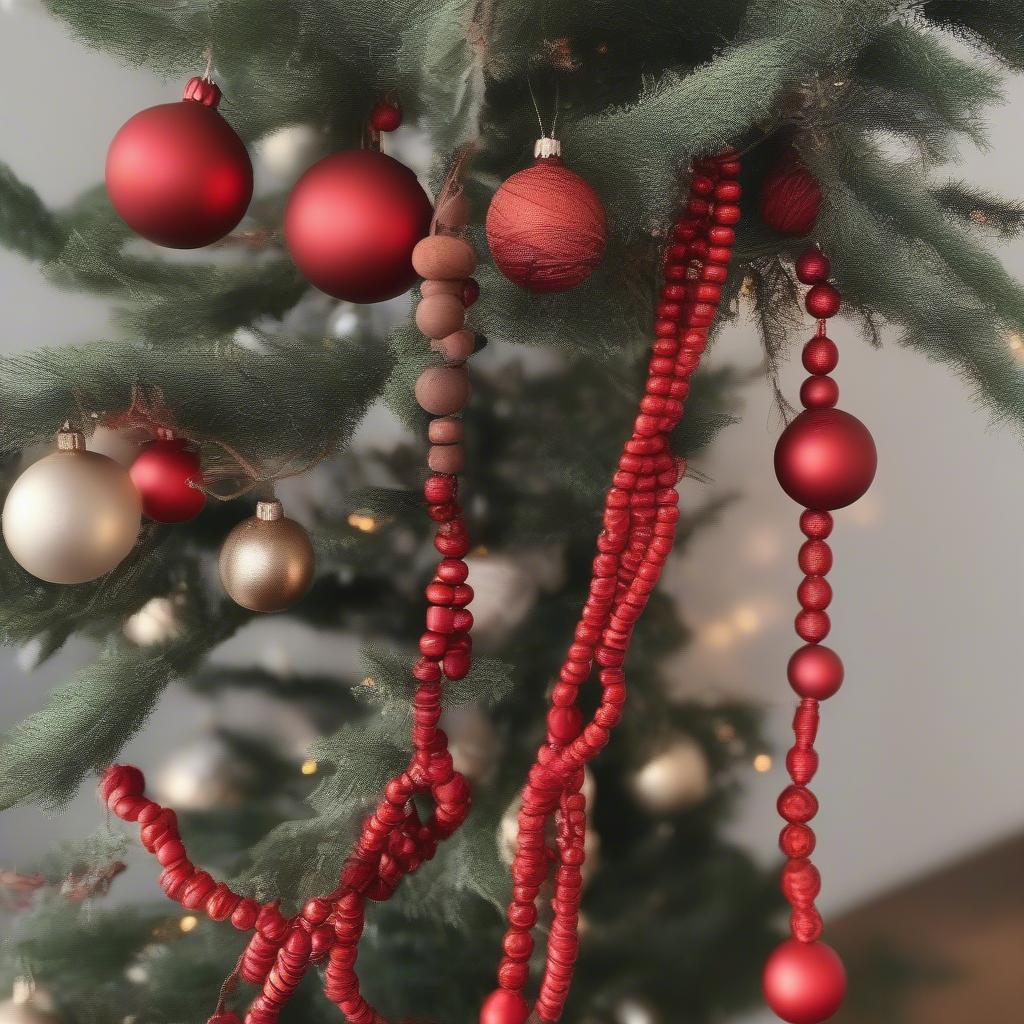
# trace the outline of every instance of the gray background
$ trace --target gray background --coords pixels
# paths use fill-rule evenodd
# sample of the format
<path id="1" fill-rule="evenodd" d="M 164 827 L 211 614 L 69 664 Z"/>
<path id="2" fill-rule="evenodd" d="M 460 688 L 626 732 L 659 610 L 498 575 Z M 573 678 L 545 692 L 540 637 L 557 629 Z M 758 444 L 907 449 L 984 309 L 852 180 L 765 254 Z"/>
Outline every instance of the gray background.
<path id="1" fill-rule="evenodd" d="M 1024 828 L 1024 804 L 1020 797 L 1024 692 L 1019 680 L 1024 460 L 1018 440 L 1007 428 L 996 429 L 951 373 L 889 343 L 880 353 L 865 347 L 840 326 L 842 405 L 869 424 L 879 447 L 879 474 L 869 497 L 836 517 L 832 640 L 847 664 L 847 685 L 823 710 L 818 861 L 824 877 L 823 910 L 831 913 Z M 684 502 L 698 504 L 720 493 L 742 493 L 715 528 L 702 533 L 689 558 L 672 566 L 666 582 L 699 636 L 673 673 L 680 693 L 714 700 L 737 693 L 766 705 L 777 752 L 785 751 L 793 702 L 783 674 L 793 646 L 798 512 L 774 481 L 771 455 L 779 423 L 763 381 L 746 389 L 743 421 L 727 431 L 700 467 L 711 481 L 684 483 Z M 54 204 L 101 179 L 105 147 L 117 127 L 137 109 L 173 98 L 180 88 L 85 50 L 23 0 L 0 0 L 0 156 Z M 93 299 L 52 289 L 32 265 L 0 250 L 0 349 L 10 351 L 100 337 L 106 329 L 106 309 Z M 1017 80 L 993 120 L 990 153 L 966 148 L 952 172 L 1011 196 L 1019 188 L 1021 83 Z M 34 809 L 18 809 L 0 818 L 0 864 L 11 865 L 40 852 L 52 839 L 89 830 L 102 814 L 88 793 L 61 818 L 47 818 Z M 261 622 L 220 655 L 286 665 L 335 658 L 337 640 Z M 77 642 L 39 672 L 23 672 L 16 654 L 1 654 L 0 727 L 40 706 L 49 687 L 89 653 Z M 773 805 L 785 773 L 779 755 L 771 772 L 747 772 L 747 794 L 732 830 L 738 840 L 765 859 L 774 857 L 778 824 Z M 210 711 L 173 690 L 129 755 L 152 768 L 201 728 Z M 760 358 L 754 331 L 738 326 L 718 343 L 711 360 L 755 367 Z M 300 722 L 283 721 L 299 758 L 306 735 Z M 1024 267 L 1024 246 L 1012 245 L 1004 254 L 1019 276 Z M 795 395 L 801 374 L 794 364 L 783 375 L 787 393 Z M 146 888 L 149 876 L 135 870 L 123 892 Z M 392 428 L 380 417 L 364 427 L 364 437 Z"/>

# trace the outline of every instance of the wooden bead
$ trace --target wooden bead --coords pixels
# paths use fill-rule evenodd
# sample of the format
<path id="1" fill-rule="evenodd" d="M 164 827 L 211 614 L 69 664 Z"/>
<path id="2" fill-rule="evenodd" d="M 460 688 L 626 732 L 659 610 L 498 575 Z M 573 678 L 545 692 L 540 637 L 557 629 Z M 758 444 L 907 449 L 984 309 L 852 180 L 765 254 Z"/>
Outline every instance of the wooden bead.
<path id="1" fill-rule="evenodd" d="M 429 367 L 421 373 L 415 384 L 415 396 L 418 403 L 426 412 L 436 416 L 446 416 L 459 411 L 468 399 L 470 391 L 469 376 L 464 366 L 456 367 Z"/>
<path id="2" fill-rule="evenodd" d="M 424 280 L 420 287 L 421 294 L 423 298 L 438 294 L 445 294 L 463 298 L 465 289 L 465 282 L 461 280 Z"/>
<path id="3" fill-rule="evenodd" d="M 413 267 L 421 277 L 432 280 L 462 280 L 472 275 L 476 267 L 476 255 L 472 245 L 461 238 L 444 235 L 430 235 L 417 243 L 412 254 Z"/>
<path id="4" fill-rule="evenodd" d="M 469 358 L 475 352 L 476 339 L 473 331 L 464 328 L 445 337 L 431 341 L 431 350 L 438 353 L 448 362 L 459 363 Z"/>
<path id="5" fill-rule="evenodd" d="M 453 444 L 435 445 L 430 448 L 428 455 L 428 465 L 431 470 L 438 473 L 453 474 L 460 472 L 463 468 L 465 463 L 465 452 L 462 444 L 454 443 Z"/>
<path id="6" fill-rule="evenodd" d="M 417 307 L 415 317 L 417 326 L 422 333 L 430 338 L 443 338 L 461 329 L 465 321 L 465 308 L 460 298 L 452 295 L 437 294 L 421 299 Z"/>
<path id="7" fill-rule="evenodd" d="M 464 424 L 462 420 L 451 416 L 433 419 L 428 428 L 428 440 L 435 445 L 455 444 L 462 441 L 464 437 Z"/>

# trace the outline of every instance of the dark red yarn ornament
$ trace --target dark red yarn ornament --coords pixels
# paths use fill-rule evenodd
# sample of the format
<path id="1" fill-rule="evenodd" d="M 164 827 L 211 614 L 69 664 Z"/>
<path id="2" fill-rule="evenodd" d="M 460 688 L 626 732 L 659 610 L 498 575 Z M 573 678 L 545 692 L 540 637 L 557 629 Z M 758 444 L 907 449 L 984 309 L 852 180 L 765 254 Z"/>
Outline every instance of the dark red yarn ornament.
<path id="1" fill-rule="evenodd" d="M 513 889 L 496 988 L 483 1003 L 480 1024 L 523 1024 L 529 1017 L 550 1024 L 560 1019 L 569 991 L 578 949 L 579 908 L 587 817 L 583 767 L 608 743 L 628 693 L 625 662 L 634 630 L 671 552 L 680 514 L 676 486 L 686 466 L 671 450 L 670 437 L 682 416 L 692 377 L 698 367 L 727 277 L 739 212 L 739 160 L 732 152 L 695 163 L 689 203 L 677 222 L 668 248 L 644 393 L 606 497 L 588 595 L 551 696 L 546 735 L 525 784 L 513 867 Z M 413 667 L 413 753 L 407 769 L 390 780 L 366 823 L 332 893 L 308 899 L 298 914 L 286 918 L 275 899 L 262 904 L 234 892 L 189 861 L 174 811 L 145 798 L 142 772 L 130 766 L 113 766 L 105 772 L 99 790 L 113 814 L 139 824 L 141 841 L 164 868 L 159 881 L 166 894 L 188 908 L 254 933 L 225 987 L 210 1024 L 237 1024 L 224 1001 L 240 977 L 260 989 L 244 1018 L 246 1024 L 273 1024 L 307 971 L 322 962 L 325 991 L 351 1024 L 386 1024 L 362 995 L 355 967 L 367 900 L 384 900 L 459 827 L 470 809 L 467 781 L 454 770 L 445 734 L 438 728 L 443 684 L 468 674 L 471 651 L 467 553 L 470 546 L 453 476 L 434 472 L 423 485 L 428 514 L 438 525 L 434 543 L 442 557 L 428 590 L 427 631 L 420 637 L 420 658 Z M 534 1003 L 525 998 L 541 894 L 550 902 L 544 974 Z M 596 667 L 601 694 L 597 710 L 586 721 L 577 701 Z M 424 821 L 412 797 L 430 794 L 434 811 Z M 553 844 L 545 824 L 553 818 Z"/>
<path id="2" fill-rule="evenodd" d="M 539 156 L 533 165 L 514 174 L 504 182 L 494 194 L 486 216 L 486 235 L 491 254 L 502 274 L 515 284 L 532 292 L 560 292 L 573 288 L 589 277 L 602 260 L 607 242 L 607 226 L 605 210 L 596 192 L 583 178 L 566 167 L 559 156 L 560 149 L 556 143 L 550 156 Z M 553 144 L 556 140 L 544 139 L 538 142 L 538 153 L 548 152 L 541 144 Z"/>
<path id="3" fill-rule="evenodd" d="M 833 696 L 843 683 L 844 671 L 840 656 L 821 643 L 831 630 L 827 608 L 833 591 L 825 577 L 832 565 L 832 552 L 826 541 L 834 527 L 830 510 L 847 505 L 866 491 L 875 473 L 876 451 L 868 429 L 855 418 L 834 408 L 839 389 L 829 375 L 839 360 L 835 344 L 826 336 L 826 319 L 820 318 L 817 333 L 804 347 L 803 364 L 811 373 L 800 392 L 805 409 L 781 435 L 776 450 L 776 469 L 781 485 L 791 497 L 808 507 L 800 516 L 800 528 L 806 538 L 797 558 L 805 575 L 796 591 L 801 609 L 795 620 L 796 631 L 804 643 L 790 658 L 786 676 L 800 699 L 793 721 L 795 741 L 785 760 L 792 783 L 781 794 L 776 808 L 786 823 L 778 842 L 786 858 L 780 886 L 791 907 L 790 938 L 775 950 L 764 968 L 763 989 L 767 1004 L 787 1024 L 823 1024 L 837 1012 L 846 992 L 846 974 L 838 954 L 820 940 L 823 923 L 815 905 L 821 883 L 818 871 L 809 858 L 815 847 L 815 836 L 808 823 L 818 814 L 818 800 L 808 787 L 818 769 L 818 754 L 814 748 L 819 722 L 819 703 Z M 799 280 L 835 295 L 828 305 L 833 314 L 839 307 L 839 294 L 827 281 L 829 261 L 815 248 L 797 258 Z"/>
<path id="4" fill-rule="evenodd" d="M 763 222 L 773 230 L 782 234 L 800 237 L 808 234 L 814 226 L 822 200 L 821 188 L 817 180 L 795 154 L 787 153 L 769 173 L 763 182 L 758 205 L 759 213 Z"/>

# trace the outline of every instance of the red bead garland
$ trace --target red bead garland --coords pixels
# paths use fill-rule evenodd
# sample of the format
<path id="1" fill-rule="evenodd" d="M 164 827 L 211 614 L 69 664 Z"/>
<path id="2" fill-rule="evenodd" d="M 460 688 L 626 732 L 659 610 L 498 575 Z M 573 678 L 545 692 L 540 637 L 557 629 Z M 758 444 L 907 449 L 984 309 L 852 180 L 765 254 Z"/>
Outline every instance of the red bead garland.
<path id="1" fill-rule="evenodd" d="M 531 1013 L 544 1022 L 558 1021 L 569 991 L 578 950 L 578 918 L 587 818 L 582 769 L 607 744 L 626 698 L 625 658 L 633 631 L 671 550 L 679 514 L 676 487 L 686 466 L 670 450 L 669 435 L 680 420 L 691 377 L 698 366 L 726 277 L 739 213 L 739 161 L 732 153 L 695 164 L 690 201 L 672 233 L 644 395 L 607 496 L 588 597 L 551 696 L 546 744 L 541 747 L 524 788 L 513 874 L 513 895 L 498 973 L 499 986 L 482 1005 L 480 1024 L 524 1024 Z M 224 989 L 210 1024 L 239 1024 L 224 1002 L 240 977 L 261 988 L 245 1016 L 245 1024 L 272 1024 L 310 966 L 324 961 L 325 992 L 351 1024 L 385 1024 L 384 1018 L 362 997 L 355 966 L 367 900 L 384 900 L 459 827 L 470 809 L 469 783 L 454 768 L 444 732 L 438 729 L 442 680 L 463 678 L 469 671 L 471 656 L 468 568 L 464 558 L 470 546 L 452 473 L 434 472 L 423 484 L 428 514 L 437 524 L 435 546 L 442 556 L 427 590 L 426 629 L 419 640 L 420 657 L 413 667 L 413 753 L 407 769 L 387 783 L 383 798 L 367 819 L 333 893 L 308 900 L 299 914 L 285 918 L 274 900 L 261 904 L 243 897 L 192 864 L 180 836 L 175 812 L 145 798 L 143 775 L 136 767 L 113 765 L 104 774 L 100 789 L 107 806 L 123 820 L 139 822 L 141 841 L 164 867 L 159 882 L 167 895 L 189 909 L 254 933 Z M 431 423 L 432 452 L 461 448 L 462 424 L 452 416 L 466 399 L 464 354 L 451 337 L 434 340 L 445 366 L 429 368 L 417 384 L 417 398 L 439 417 Z M 427 275 L 431 295 L 452 294 L 469 306 L 478 293 L 459 239 L 438 242 L 427 238 L 421 256 L 461 270 L 449 281 L 443 272 Z M 545 970 L 534 1007 L 523 996 L 538 915 L 537 899 L 555 863 Z M 599 707 L 587 725 L 576 703 L 579 687 L 590 678 L 596 661 L 602 693 Z M 422 822 L 412 796 L 430 793 L 435 810 Z M 544 824 L 555 817 L 555 848 L 548 848 Z"/>
<path id="2" fill-rule="evenodd" d="M 819 703 L 838 692 L 845 672 L 838 654 L 821 644 L 831 628 L 827 611 L 833 591 L 825 576 L 832 567 L 832 553 L 826 541 L 834 526 L 830 512 L 859 498 L 872 482 L 876 463 L 874 443 L 861 421 L 834 408 L 839 388 L 828 374 L 837 367 L 838 350 L 826 334 L 825 317 L 835 315 L 841 303 L 838 291 L 825 280 L 829 272 L 829 261 L 814 247 L 797 258 L 797 277 L 810 286 L 806 308 L 820 316 L 817 333 L 805 346 L 802 363 L 811 374 L 800 390 L 806 411 L 795 419 L 780 438 L 776 451 L 776 469 L 781 484 L 794 500 L 813 505 L 800 514 L 800 528 L 807 539 L 800 549 L 798 560 L 805 577 L 796 591 L 801 609 L 794 622 L 797 633 L 806 643 L 790 658 L 786 676 L 800 699 L 793 722 L 795 741 L 785 760 L 792 782 L 779 797 L 778 812 L 787 823 L 780 834 L 779 845 L 786 858 L 780 886 L 791 907 L 790 928 L 792 938 L 775 951 L 765 967 L 763 982 L 765 997 L 774 1012 L 790 1024 L 822 1024 L 839 1009 L 847 986 L 842 962 L 832 949 L 819 941 L 823 924 L 814 903 L 820 890 L 820 874 L 809 858 L 815 847 L 815 836 L 808 823 L 817 814 L 818 800 L 808 787 L 818 768 L 818 753 L 813 749 L 819 723 Z"/>
<path id="3" fill-rule="evenodd" d="M 676 486 L 685 466 L 670 451 L 669 434 L 681 418 L 690 380 L 699 363 L 727 271 L 739 213 L 739 160 L 729 154 L 695 164 L 690 198 L 668 248 L 646 384 L 631 438 L 626 442 L 606 502 L 588 596 L 551 697 L 547 742 L 540 748 L 522 794 L 517 843 L 512 866 L 513 895 L 498 973 L 499 988 L 484 1002 L 479 1024 L 523 1024 L 531 1010 L 523 995 L 529 972 L 538 896 L 554 864 L 554 888 L 549 904 L 552 914 L 544 974 L 532 1013 L 542 1022 L 558 1021 L 568 995 L 579 945 L 578 928 L 587 804 L 581 792 L 583 768 L 607 743 L 626 699 L 625 659 L 634 626 L 655 587 L 672 544 L 679 515 Z M 585 727 L 576 704 L 579 687 L 589 679 L 596 661 L 602 692 L 599 708 Z M 546 822 L 555 816 L 555 849 L 545 839 Z"/>

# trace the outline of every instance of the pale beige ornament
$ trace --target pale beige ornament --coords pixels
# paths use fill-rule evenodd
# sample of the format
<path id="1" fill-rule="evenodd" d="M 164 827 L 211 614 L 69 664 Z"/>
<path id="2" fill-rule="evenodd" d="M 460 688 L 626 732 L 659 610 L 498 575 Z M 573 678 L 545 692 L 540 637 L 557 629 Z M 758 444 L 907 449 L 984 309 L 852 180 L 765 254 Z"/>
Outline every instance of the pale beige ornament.
<path id="1" fill-rule="evenodd" d="M 278 500 L 258 502 L 255 515 L 238 524 L 227 536 L 220 552 L 219 565 L 220 577 L 225 590 L 234 601 L 243 607 L 255 612 L 274 612 L 286 609 L 305 594 L 312 582 L 315 568 L 315 559 L 311 542 L 307 532 L 300 524 L 284 516 L 283 507 Z"/>
<path id="2" fill-rule="evenodd" d="M 700 803 L 707 797 L 710 785 L 710 771 L 706 755 L 701 745 L 687 736 L 677 740 L 645 764 L 633 777 L 632 787 L 639 803 L 651 814 L 664 814 L 677 812 Z"/>
<path id="3" fill-rule="evenodd" d="M 106 456 L 128 469 L 139 454 L 142 445 L 152 440 L 154 436 L 152 432 L 143 427 L 132 426 L 122 427 L 113 427 L 98 423 L 87 440 L 87 446 L 89 450 Z"/>
<path id="4" fill-rule="evenodd" d="M 3 510 L 3 536 L 12 555 L 18 563 L 35 577 L 51 583 L 78 584 L 96 579 L 115 568 L 135 546 L 141 522 L 141 500 L 125 468 L 107 456 L 88 451 L 83 433 L 65 428 L 57 434 L 57 450 L 32 464 L 18 477 L 8 495 Z"/>
<path id="5" fill-rule="evenodd" d="M 123 628 L 124 637 L 139 647 L 167 643 L 178 638 L 183 632 L 180 611 L 184 599 L 183 595 L 175 595 L 171 597 L 159 596 L 152 598 L 125 621 Z"/>
<path id="6" fill-rule="evenodd" d="M 174 752 L 171 757 L 157 772 L 154 779 L 154 796 L 161 802 L 181 810 L 193 811 L 210 810 L 221 806 L 239 804 L 243 794 L 243 780 L 236 760 L 225 743 L 213 733 L 207 733 Z"/>
<path id="7" fill-rule="evenodd" d="M 0 1024 L 61 1024 L 61 1019 L 53 1010 L 53 1002 L 44 991 L 38 988 L 28 979 L 19 977 L 14 980 L 12 998 L 0 1002 Z"/>

